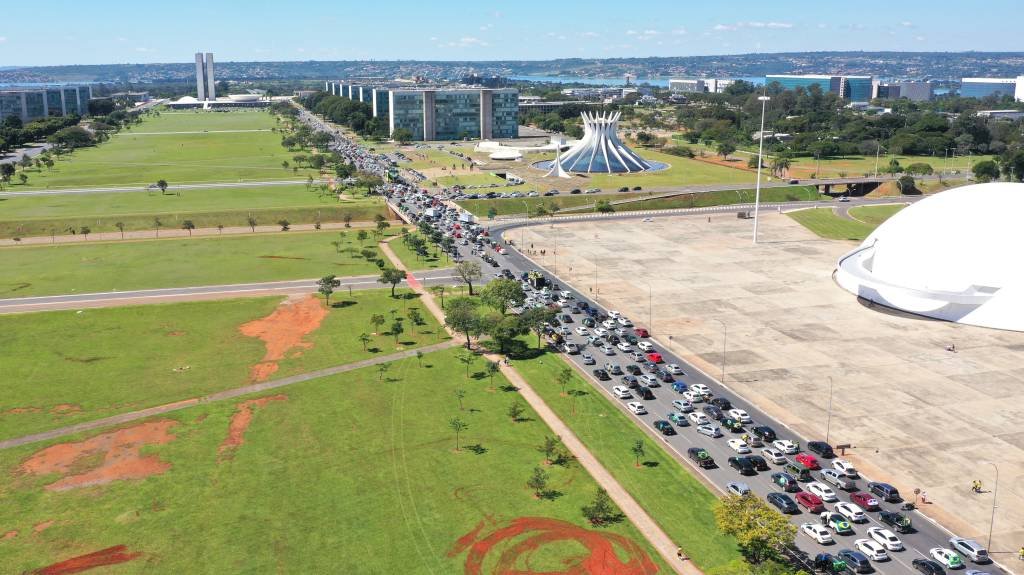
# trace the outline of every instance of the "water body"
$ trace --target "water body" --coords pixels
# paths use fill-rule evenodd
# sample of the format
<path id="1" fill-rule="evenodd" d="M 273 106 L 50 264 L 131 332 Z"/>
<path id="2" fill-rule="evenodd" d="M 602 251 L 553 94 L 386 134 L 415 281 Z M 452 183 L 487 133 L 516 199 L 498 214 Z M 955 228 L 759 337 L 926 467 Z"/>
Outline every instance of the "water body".
<path id="1" fill-rule="evenodd" d="M 577 83 L 596 86 L 626 86 L 626 79 L 619 77 L 611 78 L 596 78 L 572 76 L 511 76 L 511 80 L 551 83 Z M 653 86 L 667 88 L 669 84 L 669 78 L 634 78 L 630 84 L 638 85 L 647 84 Z M 764 77 L 744 77 L 737 78 L 758 85 L 764 85 Z"/>

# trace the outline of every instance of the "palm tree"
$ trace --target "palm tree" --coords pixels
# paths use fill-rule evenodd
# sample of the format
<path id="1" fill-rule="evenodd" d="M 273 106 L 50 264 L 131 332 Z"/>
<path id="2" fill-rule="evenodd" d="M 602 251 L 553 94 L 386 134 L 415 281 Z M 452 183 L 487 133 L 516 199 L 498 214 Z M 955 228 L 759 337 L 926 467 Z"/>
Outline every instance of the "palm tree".
<path id="1" fill-rule="evenodd" d="M 124 239 L 124 229 L 125 225 L 124 223 L 119 221 L 115 223 L 115 227 L 120 231 L 121 235 L 121 239 Z"/>
<path id="2" fill-rule="evenodd" d="M 186 229 L 188 231 L 189 237 L 191 237 L 192 231 L 196 227 L 192 220 L 184 220 L 182 223 L 182 229 Z"/>
<path id="3" fill-rule="evenodd" d="M 791 167 L 791 161 L 789 158 L 782 156 L 776 156 L 771 161 L 770 165 L 771 173 L 781 178 L 785 172 Z"/>

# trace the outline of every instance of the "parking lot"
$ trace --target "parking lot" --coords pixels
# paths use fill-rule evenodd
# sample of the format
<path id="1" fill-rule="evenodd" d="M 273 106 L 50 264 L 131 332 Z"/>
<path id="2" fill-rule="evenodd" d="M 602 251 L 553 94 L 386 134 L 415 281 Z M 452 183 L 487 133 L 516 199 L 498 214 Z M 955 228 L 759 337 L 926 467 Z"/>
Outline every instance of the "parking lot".
<path id="1" fill-rule="evenodd" d="M 770 214 L 762 219 L 762 243 L 755 247 L 750 242 L 750 222 L 729 215 L 693 217 L 580 222 L 515 230 L 507 234 L 527 250 L 546 252 L 531 257 L 610 309 L 616 309 L 654 332 L 655 340 L 716 377 L 721 375 L 723 335 L 727 335 L 726 380 L 729 389 L 807 438 L 827 438 L 831 444 L 854 444 L 846 457 L 873 479 L 892 482 L 909 500 L 919 488 L 930 503 L 921 504 L 926 512 L 954 530 L 986 543 L 992 506 L 996 464 L 1000 479 L 992 549 L 997 560 L 1016 566 L 1016 551 L 1024 541 L 1024 438 L 1015 423 L 1024 415 L 1024 333 L 1000 332 L 909 317 L 864 306 L 832 283 L 831 274 L 836 258 L 853 244 L 821 240 L 785 216 Z M 969 483 L 976 478 L 984 482 L 981 494 L 972 493 Z"/>

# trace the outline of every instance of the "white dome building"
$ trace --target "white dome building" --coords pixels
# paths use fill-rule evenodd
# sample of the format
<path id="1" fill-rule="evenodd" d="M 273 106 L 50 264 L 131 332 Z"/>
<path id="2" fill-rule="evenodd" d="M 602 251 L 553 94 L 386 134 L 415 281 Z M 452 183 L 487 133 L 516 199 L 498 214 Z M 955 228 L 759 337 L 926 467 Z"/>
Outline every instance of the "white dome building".
<path id="1" fill-rule="evenodd" d="M 856 249 L 839 259 L 835 277 L 840 286 L 858 296 L 883 305 L 919 315 L 966 324 L 1024 332 L 1024 220 L 1024 183 L 990 183 L 964 186 L 940 193 L 912 204 L 883 223 Z"/>

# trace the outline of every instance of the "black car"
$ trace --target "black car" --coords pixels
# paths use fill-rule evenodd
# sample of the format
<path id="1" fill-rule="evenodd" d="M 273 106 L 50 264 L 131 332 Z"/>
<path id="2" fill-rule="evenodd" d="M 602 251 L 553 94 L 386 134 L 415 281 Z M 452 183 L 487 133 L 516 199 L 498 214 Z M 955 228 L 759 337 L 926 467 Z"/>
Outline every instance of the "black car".
<path id="1" fill-rule="evenodd" d="M 658 370 L 659 369 L 657 364 L 653 362 L 649 361 L 643 364 L 643 369 L 648 372 L 654 372 Z"/>
<path id="2" fill-rule="evenodd" d="M 629 190 L 629 188 L 625 186 L 624 187 L 620 187 L 618 190 L 618 192 L 628 192 Z"/>
<path id="3" fill-rule="evenodd" d="M 639 386 L 636 391 L 639 397 L 644 400 L 654 400 L 655 396 L 649 387 L 643 386 Z"/>
<path id="4" fill-rule="evenodd" d="M 756 455 L 748 455 L 747 458 L 751 463 L 757 471 L 769 471 L 770 468 L 767 462 L 762 456 Z"/>
<path id="5" fill-rule="evenodd" d="M 714 420 L 723 420 L 723 413 L 721 409 L 716 406 L 712 405 L 705 405 L 702 410 L 708 417 Z"/>
<path id="6" fill-rule="evenodd" d="M 807 449 L 811 452 L 824 458 L 829 459 L 834 458 L 835 454 L 832 446 L 825 442 L 821 441 L 811 441 L 807 443 Z"/>
<path id="7" fill-rule="evenodd" d="M 787 492 L 797 492 L 802 490 L 796 478 L 784 472 L 778 472 L 771 475 L 771 479 L 772 483 L 782 488 Z"/>
<path id="8" fill-rule="evenodd" d="M 634 389 L 638 387 L 638 381 L 636 377 L 632 375 L 624 375 L 622 378 L 622 383 L 631 389 Z"/>
<path id="9" fill-rule="evenodd" d="M 767 494 L 766 498 L 768 502 L 778 508 L 781 513 L 786 514 L 792 514 L 799 513 L 799 510 L 796 504 L 786 493 L 774 492 Z"/>
<path id="10" fill-rule="evenodd" d="M 571 323 L 574 321 L 570 314 L 563 314 L 559 316 L 560 321 L 564 324 L 565 323 Z"/>
<path id="11" fill-rule="evenodd" d="M 668 383 L 669 384 L 674 383 L 675 379 L 670 373 L 663 371 L 656 376 L 664 383 Z"/>
<path id="12" fill-rule="evenodd" d="M 611 379 L 607 371 L 601 368 L 593 370 L 593 374 L 598 380 L 603 381 L 607 381 Z"/>
<path id="13" fill-rule="evenodd" d="M 687 450 L 688 457 L 696 463 L 699 467 L 707 469 L 716 467 L 715 461 L 705 449 L 697 447 L 692 447 Z"/>
<path id="14" fill-rule="evenodd" d="M 877 482 L 869 482 L 867 485 L 869 491 L 888 503 L 889 502 L 894 503 L 902 501 L 902 499 L 897 489 L 893 486 L 887 483 Z"/>
<path id="15" fill-rule="evenodd" d="M 630 334 L 626 334 L 628 335 L 623 336 L 623 339 L 628 342 L 632 345 L 636 345 L 639 341 L 639 339 L 635 336 Z"/>
<path id="16" fill-rule="evenodd" d="M 879 515 L 880 522 L 890 526 L 896 531 L 902 533 L 908 533 L 913 531 L 912 523 L 911 519 L 897 512 L 894 512 L 882 510 Z"/>
<path id="17" fill-rule="evenodd" d="M 570 192 L 571 195 L 581 194 L 581 190 L 579 189 L 572 189 Z"/>
<path id="18" fill-rule="evenodd" d="M 724 411 L 732 409 L 732 405 L 729 399 L 724 397 L 714 397 L 709 403 L 715 406 Z"/>
<path id="19" fill-rule="evenodd" d="M 729 457 L 727 461 L 730 467 L 734 468 L 742 475 L 756 475 L 756 471 L 753 465 L 750 461 L 748 457 L 741 456 L 739 457 Z"/>
<path id="20" fill-rule="evenodd" d="M 582 320 L 582 324 L 587 327 L 591 328 L 596 327 L 596 322 L 593 318 L 587 317 Z"/>
<path id="21" fill-rule="evenodd" d="M 945 572 L 942 566 L 934 560 L 926 559 L 919 559 L 921 558 L 912 560 L 912 567 L 924 575 L 945 575 Z"/>
<path id="22" fill-rule="evenodd" d="M 862 552 L 849 549 L 843 549 L 838 552 L 837 557 L 846 562 L 849 569 L 856 573 L 869 573 L 873 571 L 870 561 Z"/>
<path id="23" fill-rule="evenodd" d="M 776 440 L 777 436 L 774 430 L 768 426 L 756 426 L 751 429 L 751 433 L 765 442 L 771 442 Z"/>
<path id="24" fill-rule="evenodd" d="M 676 431 L 670 422 L 665 420 L 658 420 L 653 423 L 654 428 L 666 436 L 671 436 L 676 435 Z"/>
<path id="25" fill-rule="evenodd" d="M 632 375 L 638 376 L 642 374 L 640 367 L 634 364 L 629 364 L 625 367 L 625 371 Z"/>

